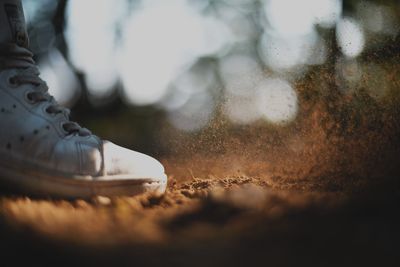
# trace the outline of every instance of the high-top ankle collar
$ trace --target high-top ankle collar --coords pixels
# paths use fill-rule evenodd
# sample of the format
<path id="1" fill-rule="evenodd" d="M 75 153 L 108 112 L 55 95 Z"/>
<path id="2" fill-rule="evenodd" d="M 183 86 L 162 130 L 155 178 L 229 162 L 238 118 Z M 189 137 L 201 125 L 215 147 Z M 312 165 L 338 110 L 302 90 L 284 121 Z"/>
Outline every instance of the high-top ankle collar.
<path id="1" fill-rule="evenodd" d="M 26 28 L 26 26 L 21 0 L 0 0 L 0 43 L 14 43 L 20 47 L 29 48 L 29 40 Z"/>

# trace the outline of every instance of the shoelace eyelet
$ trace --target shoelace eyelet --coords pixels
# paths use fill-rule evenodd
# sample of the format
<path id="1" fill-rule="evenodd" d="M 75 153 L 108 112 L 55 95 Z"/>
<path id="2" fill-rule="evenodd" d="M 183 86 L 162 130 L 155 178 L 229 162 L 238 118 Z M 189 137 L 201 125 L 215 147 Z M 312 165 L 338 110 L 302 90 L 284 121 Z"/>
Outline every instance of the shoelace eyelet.
<path id="1" fill-rule="evenodd" d="M 45 111 L 48 115 L 55 116 L 56 114 L 52 112 L 50 112 L 50 106 L 49 106 L 45 108 Z M 62 124 L 62 126 L 64 130 L 64 126 Z"/>
<path id="2" fill-rule="evenodd" d="M 32 99 L 31 94 L 31 92 L 27 92 L 25 95 L 25 98 L 27 102 L 31 104 L 35 104 L 36 102 Z"/>
<path id="3" fill-rule="evenodd" d="M 62 124 L 61 122 L 61 127 L 65 134 L 68 135 L 70 134 L 68 130 L 67 132 L 67 129 L 65 127 L 66 123 L 64 121 Z"/>
<path id="4" fill-rule="evenodd" d="M 74 133 L 76 132 L 69 130 L 71 129 L 66 128 L 67 125 L 71 124 L 71 122 L 62 122 L 61 125 L 62 130 L 68 135 L 70 135 Z"/>
<path id="5" fill-rule="evenodd" d="M 19 85 L 17 81 L 15 76 L 11 76 L 13 77 L 9 77 L 8 80 L 8 85 L 14 88 L 18 87 Z"/>

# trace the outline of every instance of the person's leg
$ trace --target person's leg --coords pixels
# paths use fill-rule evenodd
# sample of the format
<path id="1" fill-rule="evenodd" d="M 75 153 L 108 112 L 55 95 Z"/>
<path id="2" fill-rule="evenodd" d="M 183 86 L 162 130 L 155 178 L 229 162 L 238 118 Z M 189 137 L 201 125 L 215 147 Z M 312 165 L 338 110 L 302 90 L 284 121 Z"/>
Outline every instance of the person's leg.
<path id="1" fill-rule="evenodd" d="M 42 196 L 79 197 L 89 197 L 96 194 L 105 195 L 132 195 L 148 191 L 163 193 L 166 187 L 166 176 L 162 165 L 156 160 L 146 155 L 117 146 L 110 142 L 101 140 L 88 130 L 69 120 L 67 109 L 60 107 L 48 93 L 46 84 L 38 76 L 38 71 L 32 59 L 32 55 L 28 48 L 29 44 L 21 1 L 17 0 L 0 0 L 0 182 L 17 186 L 21 189 L 30 193 Z"/>

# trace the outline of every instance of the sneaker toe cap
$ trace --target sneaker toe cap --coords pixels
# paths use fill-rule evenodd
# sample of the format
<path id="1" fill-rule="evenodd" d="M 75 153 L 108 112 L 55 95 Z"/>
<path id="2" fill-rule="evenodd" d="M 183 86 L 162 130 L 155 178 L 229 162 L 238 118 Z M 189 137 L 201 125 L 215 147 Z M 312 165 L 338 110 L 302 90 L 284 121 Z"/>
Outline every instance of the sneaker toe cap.
<path id="1" fill-rule="evenodd" d="M 114 177 L 117 179 L 140 179 L 161 180 L 165 179 L 164 167 L 159 161 L 147 155 L 121 147 L 108 141 L 103 141 L 103 149 L 104 171 L 105 175 L 110 178 Z"/>

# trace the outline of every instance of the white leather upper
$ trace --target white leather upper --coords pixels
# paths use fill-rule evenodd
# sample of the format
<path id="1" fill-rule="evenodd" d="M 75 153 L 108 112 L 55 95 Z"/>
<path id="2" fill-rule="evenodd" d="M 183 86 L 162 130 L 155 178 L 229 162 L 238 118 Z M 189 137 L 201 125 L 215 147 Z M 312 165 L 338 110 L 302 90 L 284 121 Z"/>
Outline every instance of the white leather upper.
<path id="1" fill-rule="evenodd" d="M 0 72 L 0 160 L 11 162 L 17 159 L 24 162 L 65 174 L 70 177 L 79 175 L 95 177 L 104 177 L 100 179 L 114 179 L 111 177 L 121 177 L 125 179 L 144 178 L 155 178 L 164 175 L 164 168 L 158 161 L 151 157 L 116 145 L 110 142 L 100 140 L 96 135 L 81 136 L 77 133 L 69 134 L 63 129 L 62 124 L 68 121 L 67 115 L 60 113 L 56 115 L 46 112 L 46 108 L 53 103 L 47 101 L 32 103 L 25 95 L 35 89 L 35 85 L 29 84 L 23 84 L 16 86 L 10 84 L 8 80 L 18 72 L 14 69 L 8 69 Z"/>

